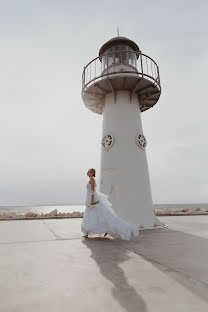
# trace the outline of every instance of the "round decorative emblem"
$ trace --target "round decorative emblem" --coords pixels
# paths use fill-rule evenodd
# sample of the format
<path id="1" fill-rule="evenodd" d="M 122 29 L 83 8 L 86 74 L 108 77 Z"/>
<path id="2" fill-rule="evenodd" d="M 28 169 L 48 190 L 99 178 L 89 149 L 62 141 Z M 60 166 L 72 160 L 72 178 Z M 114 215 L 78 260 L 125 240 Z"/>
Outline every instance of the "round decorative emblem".
<path id="1" fill-rule="evenodd" d="M 139 133 L 140 134 L 137 134 L 136 138 L 136 142 L 139 147 L 143 149 L 144 148 L 145 148 L 147 143 L 146 140 L 145 136 L 143 134 Z"/>
<path id="2" fill-rule="evenodd" d="M 110 134 L 105 135 L 102 140 L 102 144 L 105 149 L 108 149 L 112 147 L 113 143 L 113 135 L 109 133 Z"/>

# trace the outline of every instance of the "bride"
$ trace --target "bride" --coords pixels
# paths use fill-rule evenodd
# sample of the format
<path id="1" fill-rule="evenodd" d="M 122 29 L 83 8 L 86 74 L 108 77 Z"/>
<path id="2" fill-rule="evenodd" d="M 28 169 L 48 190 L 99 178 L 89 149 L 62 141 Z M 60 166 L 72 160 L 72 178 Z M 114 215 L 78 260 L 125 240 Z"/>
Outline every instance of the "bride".
<path id="1" fill-rule="evenodd" d="M 95 179 L 95 170 L 96 169 L 92 168 L 88 170 L 87 174 L 90 179 L 86 186 L 87 188 L 86 197 L 86 201 L 85 203 L 86 207 L 83 218 L 81 226 L 81 231 L 86 235 L 83 237 L 88 238 L 89 234 L 104 234 L 104 238 L 108 234 L 119 234 L 121 238 L 125 240 L 129 240 L 132 232 L 133 232 L 135 236 L 139 236 L 139 230 L 137 225 L 127 222 L 118 216 L 113 209 L 111 204 L 107 198 L 108 196 L 96 190 L 97 185 Z"/>

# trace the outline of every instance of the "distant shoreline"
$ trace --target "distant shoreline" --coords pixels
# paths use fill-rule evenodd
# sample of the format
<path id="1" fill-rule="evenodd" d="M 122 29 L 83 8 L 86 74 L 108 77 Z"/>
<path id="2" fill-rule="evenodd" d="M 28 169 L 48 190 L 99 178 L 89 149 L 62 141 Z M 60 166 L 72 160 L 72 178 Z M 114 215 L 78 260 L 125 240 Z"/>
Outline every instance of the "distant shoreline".
<path id="1" fill-rule="evenodd" d="M 62 204 L 44 204 L 26 205 L 0 205 L 0 209 L 3 208 L 19 208 L 34 207 L 38 207 L 55 206 L 84 206 L 84 203 L 66 203 Z M 185 207 L 192 206 L 203 206 L 208 208 L 208 203 L 169 203 L 155 204 L 153 203 L 154 208 L 159 209 L 163 209 L 164 207 L 159 208 L 161 207 L 159 206 L 165 206 L 170 208 L 171 206 L 172 208 L 175 206 L 187 206 Z"/>
<path id="2" fill-rule="evenodd" d="M 77 204 L 69 203 L 71 204 L 44 204 L 28 205 L 0 205 L 0 209 L 3 208 L 18 208 L 33 207 L 38 207 L 53 206 L 80 206 L 84 205 L 83 203 Z"/>

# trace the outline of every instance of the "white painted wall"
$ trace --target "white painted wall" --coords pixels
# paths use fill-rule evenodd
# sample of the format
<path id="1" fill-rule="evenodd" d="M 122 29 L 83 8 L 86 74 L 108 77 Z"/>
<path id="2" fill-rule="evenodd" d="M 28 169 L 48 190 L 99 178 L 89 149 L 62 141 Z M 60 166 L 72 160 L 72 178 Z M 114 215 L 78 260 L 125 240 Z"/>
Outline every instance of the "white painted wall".
<path id="1" fill-rule="evenodd" d="M 101 145 L 101 168 L 99 186 L 100 191 L 106 194 L 110 194 L 109 198 L 116 213 L 127 221 L 134 222 L 139 226 L 141 225 L 145 228 L 149 228 L 154 227 L 154 223 L 161 224 L 159 220 L 155 217 L 154 213 L 148 167 L 146 154 L 146 150 L 137 146 L 135 137 L 139 132 L 144 134 L 142 127 L 141 115 L 137 96 L 134 94 L 130 102 L 129 91 L 116 91 L 116 104 L 114 101 L 113 93 L 107 94 L 104 101 L 102 138 L 109 133 L 113 134 L 114 140 L 113 146 L 107 150 Z"/>

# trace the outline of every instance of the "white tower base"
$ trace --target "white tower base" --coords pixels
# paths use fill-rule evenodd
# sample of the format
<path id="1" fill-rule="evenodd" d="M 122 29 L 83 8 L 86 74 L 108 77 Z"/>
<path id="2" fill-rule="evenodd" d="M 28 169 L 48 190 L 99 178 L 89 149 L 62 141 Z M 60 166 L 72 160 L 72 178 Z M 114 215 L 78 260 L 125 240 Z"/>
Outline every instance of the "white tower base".
<path id="1" fill-rule="evenodd" d="M 112 146 L 108 149 L 102 146 L 101 153 L 101 166 L 99 186 L 101 192 L 109 195 L 108 199 L 112 203 L 112 207 L 118 215 L 127 221 L 136 223 L 141 229 L 162 228 L 168 226 L 158 220 L 154 213 L 148 167 L 145 148 L 141 149 L 136 142 L 136 135 L 143 132 L 138 98 L 134 93 L 131 97 L 129 91 L 116 91 L 116 97 L 113 92 L 106 95 L 104 99 L 103 116 L 103 121 L 102 138 L 109 133 L 113 135 L 114 142 Z"/>

